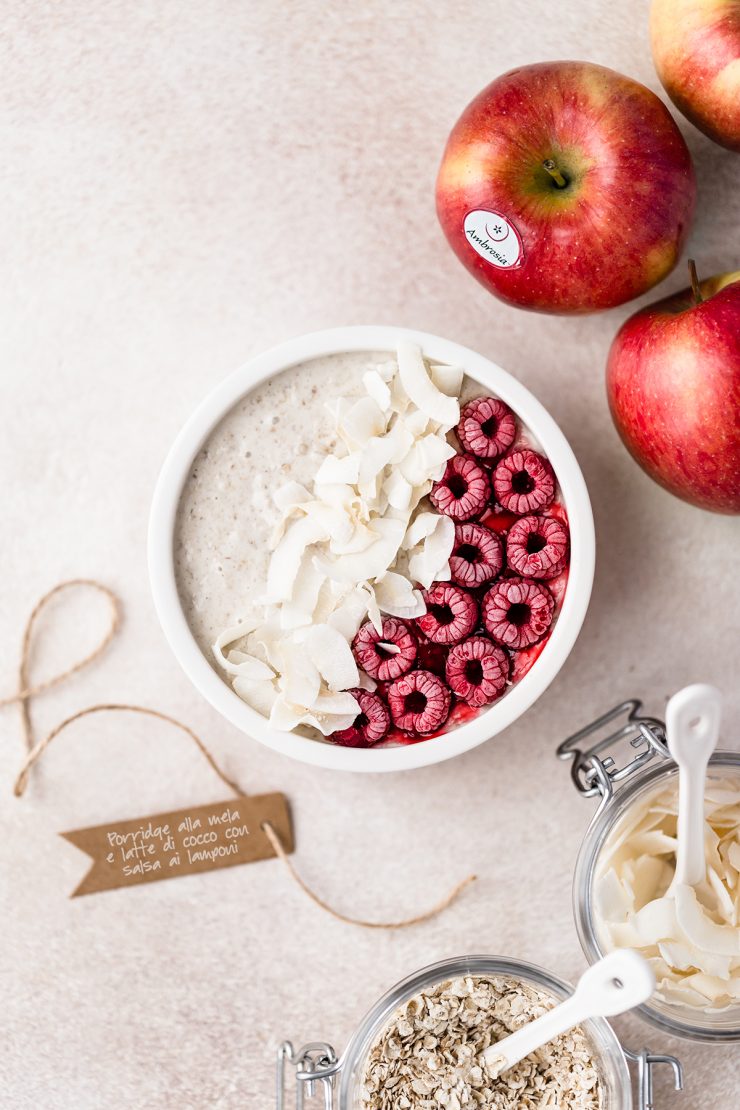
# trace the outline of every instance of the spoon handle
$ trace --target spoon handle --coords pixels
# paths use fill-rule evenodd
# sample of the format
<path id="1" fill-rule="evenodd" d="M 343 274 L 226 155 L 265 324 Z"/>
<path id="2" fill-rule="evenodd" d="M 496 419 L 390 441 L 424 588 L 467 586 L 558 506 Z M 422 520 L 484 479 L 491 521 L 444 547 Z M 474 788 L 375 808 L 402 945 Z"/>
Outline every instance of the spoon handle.
<path id="1" fill-rule="evenodd" d="M 581 977 L 572 995 L 552 1009 L 486 1049 L 483 1054 L 486 1066 L 494 1078 L 513 1066 L 539 1048 L 588 1018 L 617 1015 L 646 1001 L 654 991 L 655 981 L 650 965 L 635 951 L 624 949 L 616 949 L 587 969 Z"/>
<path id="2" fill-rule="evenodd" d="M 502 1040 L 486 1049 L 483 1054 L 486 1065 L 491 1073 L 496 1076 L 514 1066 L 537 1049 L 578 1024 L 588 1015 L 584 1011 L 584 1001 L 575 994 L 554 1008 Z"/>
<path id="3" fill-rule="evenodd" d="M 680 691 L 669 700 L 666 711 L 666 731 L 671 752 L 679 768 L 679 787 L 676 864 L 673 884 L 697 885 L 706 876 L 704 817 L 705 784 L 708 763 L 717 743 L 721 714 L 721 693 L 711 685 L 695 684 Z"/>

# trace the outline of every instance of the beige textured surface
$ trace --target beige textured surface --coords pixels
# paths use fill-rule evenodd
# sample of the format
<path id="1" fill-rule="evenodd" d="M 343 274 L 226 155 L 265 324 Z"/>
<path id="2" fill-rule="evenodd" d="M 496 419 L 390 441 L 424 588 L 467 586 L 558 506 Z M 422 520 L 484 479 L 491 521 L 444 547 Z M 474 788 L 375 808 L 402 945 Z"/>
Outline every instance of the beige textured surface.
<path id="1" fill-rule="evenodd" d="M 482 950 L 521 955 L 573 978 L 583 965 L 570 913 L 570 872 L 592 806 L 577 799 L 552 751 L 563 734 L 627 694 L 642 693 L 655 710 L 685 681 L 708 677 L 727 691 L 726 743 L 740 737 L 740 692 L 737 682 L 737 521 L 695 512 L 657 489 L 629 462 L 611 427 L 603 398 L 603 365 L 610 338 L 627 310 L 578 321 L 528 316 L 495 303 L 459 266 L 436 229 L 431 188 L 444 137 L 460 109 L 489 78 L 514 64 L 561 56 L 591 58 L 656 85 L 648 51 L 644 0 L 573 0 L 555 7 L 545 0 L 339 3 L 215 0 L 50 4 L 18 1 L 3 4 L 0 191 L 2 575 L 0 582 L 0 642 L 9 689 L 22 622 L 36 596 L 64 575 L 97 574 L 123 593 L 127 614 L 122 635 L 103 663 L 38 705 L 40 729 L 96 698 L 134 699 L 186 716 L 248 789 L 285 789 L 294 803 L 301 870 L 337 906 L 369 917 L 413 913 L 473 867 L 481 882 L 446 916 L 414 931 L 388 935 L 357 931 L 328 919 L 286 881 L 277 861 L 68 902 L 85 864 L 56 834 L 62 829 L 218 799 L 224 791 L 179 735 L 137 720 L 84 721 L 51 751 L 22 803 L 9 795 L 22 752 L 15 710 L 2 718 L 2 895 L 0 1104 L 14 1109 L 270 1108 L 274 1044 L 326 1036 L 341 1048 L 364 1010 L 397 978 L 440 956 Z M 276 341 L 312 328 L 355 322 L 390 322 L 426 328 L 479 348 L 521 377 L 560 420 L 583 465 L 596 508 L 599 554 L 595 594 L 582 637 L 563 672 L 534 710 L 504 736 L 452 763 L 396 777 L 333 775 L 284 762 L 224 725 L 193 691 L 164 647 L 149 600 L 145 562 L 146 514 L 152 486 L 167 444 L 202 395 L 234 365 Z M 690 246 L 705 273 L 736 268 L 740 162 L 684 125 L 700 174 L 700 208 Z M 738 1051 L 682 1046 L 688 1092 L 674 1097 L 660 1077 L 658 1108 L 733 1110 L 740 1074 Z M 94 635 L 94 620 L 69 604 L 45 654 L 58 657 Z M 678 1045 L 632 1019 L 615 1023 L 630 1044 L 670 1050 Z"/>

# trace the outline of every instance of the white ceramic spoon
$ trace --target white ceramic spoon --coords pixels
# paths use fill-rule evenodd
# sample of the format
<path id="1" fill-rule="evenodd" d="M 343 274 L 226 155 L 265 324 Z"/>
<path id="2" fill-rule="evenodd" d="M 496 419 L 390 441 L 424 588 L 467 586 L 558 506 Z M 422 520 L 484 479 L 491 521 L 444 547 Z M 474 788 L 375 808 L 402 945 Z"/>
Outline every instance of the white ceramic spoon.
<path id="1" fill-rule="evenodd" d="M 652 970 L 644 958 L 632 949 L 616 949 L 591 966 L 581 977 L 572 995 L 553 1009 L 486 1049 L 482 1055 L 489 1073 L 496 1077 L 553 1039 L 589 1018 L 617 1015 L 646 1001 L 654 992 L 655 980 Z"/>
<path id="2" fill-rule="evenodd" d="M 721 716 L 722 696 L 716 688 L 705 684 L 694 684 L 681 690 L 669 700 L 666 710 L 666 738 L 670 753 L 679 769 L 679 788 L 676 866 L 669 894 L 677 883 L 694 886 L 706 878 L 704 804 L 707 767 L 709 760 L 717 745 Z"/>

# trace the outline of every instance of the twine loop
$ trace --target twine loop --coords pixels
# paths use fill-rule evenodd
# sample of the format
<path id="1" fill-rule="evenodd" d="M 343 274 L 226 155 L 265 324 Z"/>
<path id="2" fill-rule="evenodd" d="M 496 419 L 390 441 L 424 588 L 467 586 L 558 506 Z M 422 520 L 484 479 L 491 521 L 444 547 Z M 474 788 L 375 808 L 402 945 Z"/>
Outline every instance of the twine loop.
<path id="1" fill-rule="evenodd" d="M 0 708 L 19 702 L 21 709 L 21 719 L 25 742 L 30 752 L 34 747 L 34 738 L 30 707 L 32 698 L 60 684 L 85 668 L 103 654 L 116 635 L 121 621 L 121 605 L 117 596 L 106 586 L 94 580 L 80 578 L 62 581 L 45 593 L 37 602 L 28 618 L 24 629 L 18 675 L 18 692 L 0 700 Z M 110 609 L 110 617 L 108 627 L 99 643 L 85 656 L 56 675 L 35 684 L 29 684 L 30 656 L 35 626 L 43 611 L 51 600 L 62 592 L 81 587 L 95 591 L 107 599 Z"/>
<path id="2" fill-rule="evenodd" d="M 60 583 L 47 592 L 35 605 L 28 619 L 24 630 L 19 671 L 19 687 L 17 693 L 0 700 L 0 708 L 18 703 L 21 707 L 22 723 L 27 752 L 13 786 L 15 797 L 21 797 L 26 790 L 31 770 L 52 742 L 74 722 L 91 715 L 110 712 L 130 712 L 154 718 L 174 726 L 192 740 L 220 780 L 239 798 L 249 796 L 225 773 L 201 738 L 187 724 L 164 712 L 153 708 L 133 704 L 112 702 L 85 707 L 64 719 L 39 741 L 35 742 L 30 711 L 32 699 L 58 685 L 95 661 L 107 648 L 117 633 L 121 619 L 121 602 L 111 589 L 94 580 L 74 579 Z M 55 676 L 35 684 L 29 683 L 28 674 L 34 627 L 41 613 L 51 599 L 62 591 L 77 587 L 91 588 L 106 597 L 110 606 L 110 620 L 108 628 L 96 647 L 84 657 Z M 376 922 L 345 915 L 329 905 L 308 885 L 295 868 L 275 828 L 267 821 L 261 827 L 278 857 L 285 866 L 290 877 L 315 905 L 340 922 L 369 929 L 400 929 L 419 924 L 437 916 L 451 905 L 465 888 L 475 880 L 476 875 L 470 875 L 460 882 L 443 898 L 428 910 L 408 918 L 392 922 Z"/>

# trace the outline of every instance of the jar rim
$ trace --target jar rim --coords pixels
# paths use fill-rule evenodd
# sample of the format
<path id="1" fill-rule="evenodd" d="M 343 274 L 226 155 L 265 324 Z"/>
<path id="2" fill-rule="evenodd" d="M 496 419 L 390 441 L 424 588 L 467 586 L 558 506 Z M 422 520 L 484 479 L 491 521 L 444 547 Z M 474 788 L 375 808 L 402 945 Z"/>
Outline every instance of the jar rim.
<path id="1" fill-rule="evenodd" d="M 540 966 L 523 960 L 495 955 L 474 954 L 445 959 L 426 966 L 406 977 L 385 993 L 365 1015 L 350 1040 L 340 1062 L 340 1108 L 350 1110 L 356 1082 L 355 1072 L 358 1064 L 363 1063 L 367 1053 L 393 1012 L 407 1000 L 425 989 L 451 978 L 467 975 L 486 977 L 505 976 L 525 982 L 549 992 L 559 1002 L 573 994 L 573 986 Z M 581 1023 L 594 1051 L 600 1078 L 607 1088 L 610 1097 L 607 1105 L 615 1110 L 632 1110 L 631 1080 L 625 1051 L 610 1024 L 603 1018 L 593 1018 Z"/>
<path id="2" fill-rule="evenodd" d="M 595 927 L 593 905 L 593 887 L 596 864 L 607 837 L 618 821 L 636 800 L 659 782 L 673 778 L 678 774 L 678 767 L 671 758 L 641 769 L 628 779 L 596 812 L 584 836 L 575 866 L 572 891 L 574 920 L 582 949 L 591 965 L 608 953 L 599 942 Z M 713 1043 L 727 1043 L 740 1041 L 740 1007 L 731 1007 L 738 1015 L 735 1024 L 724 1026 L 710 1021 L 700 1022 L 696 1013 L 693 1020 L 685 1020 L 647 1002 L 636 1008 L 635 1013 L 648 1023 L 674 1036 L 693 1041 Z M 733 768 L 740 774 L 740 752 L 721 748 L 714 752 L 709 762 L 709 769 Z M 680 1010 L 678 1004 L 673 1009 Z"/>

